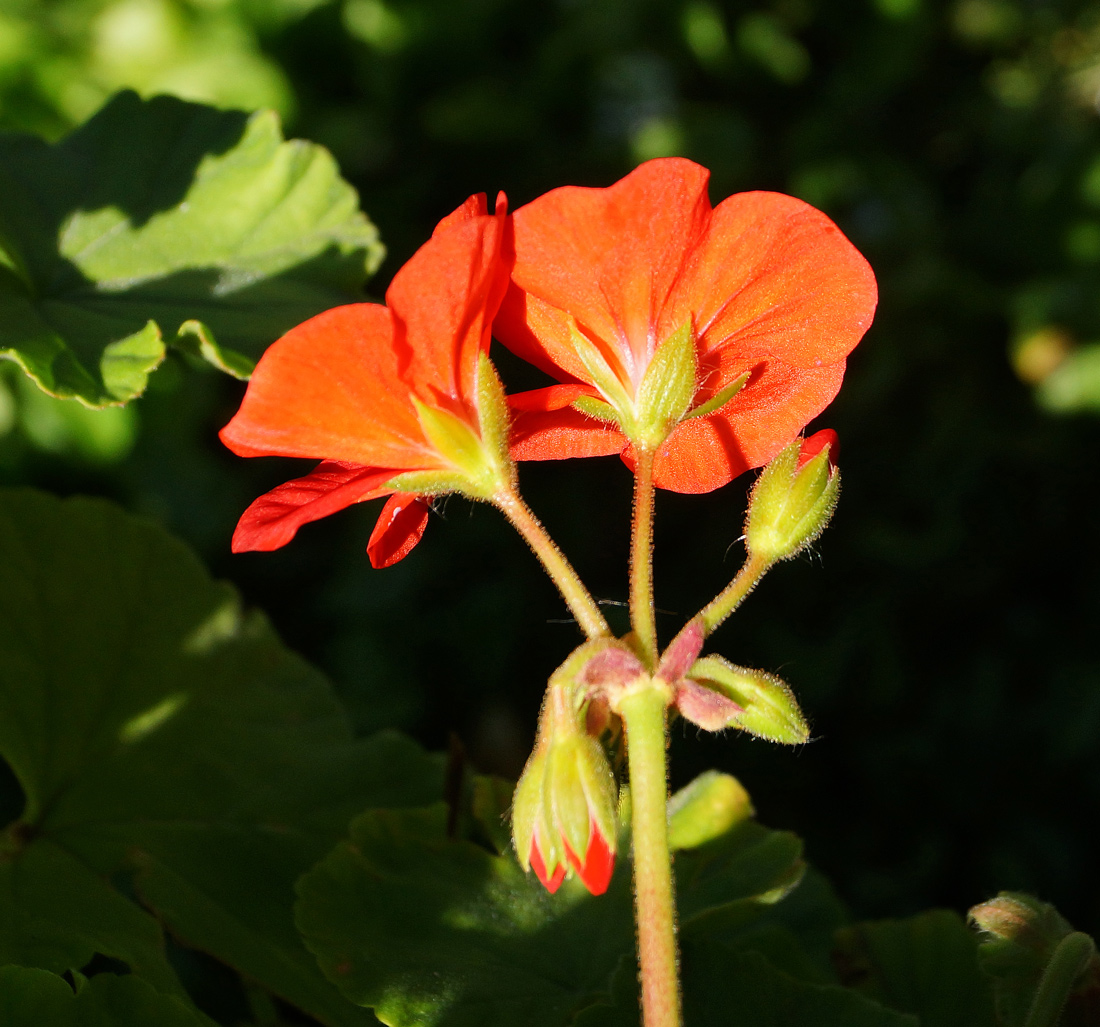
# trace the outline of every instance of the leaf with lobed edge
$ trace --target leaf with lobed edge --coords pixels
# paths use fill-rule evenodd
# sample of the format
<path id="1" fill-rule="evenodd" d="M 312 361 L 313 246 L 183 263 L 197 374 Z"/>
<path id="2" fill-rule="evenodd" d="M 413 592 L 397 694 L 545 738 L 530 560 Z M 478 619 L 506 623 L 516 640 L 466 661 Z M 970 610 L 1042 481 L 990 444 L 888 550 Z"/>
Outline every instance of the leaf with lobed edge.
<path id="1" fill-rule="evenodd" d="M 385 255 L 376 230 L 359 209 L 357 196 L 324 148 L 301 141 L 284 141 L 275 112 L 261 111 L 250 116 L 163 96 L 146 100 L 124 91 L 69 136 L 51 145 L 30 136 L 0 135 L 0 357 L 12 360 L 47 393 L 97 407 L 123 404 L 144 392 L 148 378 L 172 345 L 244 379 L 263 350 L 286 330 L 326 308 L 362 299 L 361 288 Z"/>

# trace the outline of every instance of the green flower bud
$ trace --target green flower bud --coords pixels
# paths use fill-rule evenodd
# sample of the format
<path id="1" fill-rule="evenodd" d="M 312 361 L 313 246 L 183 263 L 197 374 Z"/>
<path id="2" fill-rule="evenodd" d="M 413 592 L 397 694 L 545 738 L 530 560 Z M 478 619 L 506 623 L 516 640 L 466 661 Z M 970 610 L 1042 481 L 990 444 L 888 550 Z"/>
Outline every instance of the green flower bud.
<path id="1" fill-rule="evenodd" d="M 552 685 L 542 716 L 539 740 L 518 783 L 513 804 L 513 836 L 519 861 L 525 869 L 533 869 L 540 880 L 553 894 L 569 872 L 575 872 L 592 894 L 602 894 L 609 885 L 614 865 L 617 829 L 616 818 L 617 788 L 602 745 L 585 731 L 584 716 Z"/>
<path id="2" fill-rule="evenodd" d="M 836 433 L 825 429 L 806 439 L 797 439 L 779 453 L 764 469 L 753 488 L 745 528 L 746 545 L 751 555 L 768 563 L 792 558 L 815 540 L 825 528 L 835 508 L 839 490 L 839 473 L 832 464 L 831 456 L 836 447 Z"/>
<path id="3" fill-rule="evenodd" d="M 684 717 L 706 730 L 717 731 L 727 728 L 737 728 L 774 742 L 785 744 L 801 744 L 809 738 L 809 728 L 788 685 L 779 678 L 761 671 L 735 666 L 719 656 L 712 655 L 697 660 L 677 687 L 675 704 Z"/>

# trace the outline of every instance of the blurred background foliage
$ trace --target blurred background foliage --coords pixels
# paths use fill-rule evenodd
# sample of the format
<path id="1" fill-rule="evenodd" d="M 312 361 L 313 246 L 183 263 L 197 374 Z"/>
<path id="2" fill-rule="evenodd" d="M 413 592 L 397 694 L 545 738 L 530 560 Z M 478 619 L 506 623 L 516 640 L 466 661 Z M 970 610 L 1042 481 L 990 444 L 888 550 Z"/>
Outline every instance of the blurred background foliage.
<path id="1" fill-rule="evenodd" d="M 817 737 L 796 753 L 738 737 L 698 740 L 693 730 L 674 732 L 674 785 L 712 764 L 742 776 L 767 824 L 795 829 L 859 915 L 901 915 L 935 903 L 964 908 L 1006 887 L 1038 892 L 1084 930 L 1100 930 L 1100 844 L 1088 827 L 1100 806 L 1100 544 L 1096 527 L 1100 470 L 1100 3 L 1069 0 L 685 0 L 0 0 L 0 129 L 60 137 L 123 86 L 235 107 L 276 107 L 289 133 L 328 145 L 379 227 L 391 254 L 371 286 L 375 296 L 441 217 L 472 192 L 506 189 L 514 207 L 561 183 L 607 185 L 645 158 L 680 153 L 713 169 L 712 200 L 754 187 L 792 192 L 827 211 L 869 258 L 881 282 L 879 318 L 852 358 L 843 393 L 821 422 L 840 431 L 845 494 L 816 557 L 778 568 L 714 643 L 730 659 L 782 673 L 798 691 Z M 357 509 L 311 527 L 280 553 L 231 557 L 227 544 L 237 516 L 254 496 L 301 470 L 295 462 L 236 460 L 215 436 L 236 407 L 244 387 L 173 353 L 137 404 L 98 413 L 42 395 L 10 365 L 0 365 L 0 482 L 111 496 L 166 523 L 272 615 L 283 637 L 332 675 L 362 730 L 398 725 L 435 748 L 456 734 L 479 769 L 516 774 L 526 755 L 545 678 L 579 637 L 532 559 L 491 510 L 443 501 L 422 545 L 397 568 L 374 573 L 363 554 L 372 512 Z M 599 597 L 624 601 L 630 476 L 615 460 L 523 467 L 524 491 Z M 705 497 L 660 496 L 656 584 L 666 639 L 736 571 L 746 481 Z M 502 352 L 502 373 L 517 388 L 540 380 Z"/>

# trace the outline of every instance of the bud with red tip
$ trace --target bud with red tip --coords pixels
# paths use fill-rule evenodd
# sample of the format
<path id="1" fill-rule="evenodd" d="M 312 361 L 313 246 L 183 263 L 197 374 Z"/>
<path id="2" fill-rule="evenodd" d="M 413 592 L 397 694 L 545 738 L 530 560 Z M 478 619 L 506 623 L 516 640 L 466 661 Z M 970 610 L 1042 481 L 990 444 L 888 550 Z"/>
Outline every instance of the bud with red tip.
<path id="1" fill-rule="evenodd" d="M 825 528 L 835 508 L 839 491 L 839 473 L 831 460 L 836 451 L 836 434 L 830 430 L 823 430 L 806 439 L 797 439 L 780 452 L 764 469 L 753 488 L 745 528 L 746 545 L 751 554 L 770 563 L 791 558 L 813 542 Z"/>
<path id="2" fill-rule="evenodd" d="M 570 686 L 552 682 L 540 724 L 539 739 L 516 788 L 512 817 L 513 837 L 519 861 L 525 870 L 532 869 L 549 892 L 554 893 L 568 874 L 575 873 L 594 896 L 605 892 L 612 876 L 616 849 L 616 785 L 602 745 L 585 730 L 586 698 Z"/>

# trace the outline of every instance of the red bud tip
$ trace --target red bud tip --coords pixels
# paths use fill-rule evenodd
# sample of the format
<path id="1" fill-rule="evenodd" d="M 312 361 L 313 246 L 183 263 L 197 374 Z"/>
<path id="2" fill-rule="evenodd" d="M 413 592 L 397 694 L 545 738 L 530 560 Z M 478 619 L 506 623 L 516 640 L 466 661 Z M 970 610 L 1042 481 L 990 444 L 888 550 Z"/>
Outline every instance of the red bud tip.
<path id="1" fill-rule="evenodd" d="M 839 444 L 836 432 L 830 429 L 824 429 L 803 440 L 801 444 L 797 467 L 801 468 L 827 446 L 829 447 L 829 459 L 830 465 L 835 467 Z"/>
<path id="2" fill-rule="evenodd" d="M 548 875 L 542 856 L 537 844 L 537 840 L 533 840 L 529 857 L 529 863 L 538 878 L 551 894 L 557 891 L 566 875 L 566 865 L 558 864 L 553 874 Z"/>
<path id="3" fill-rule="evenodd" d="M 590 824 L 590 840 L 583 863 L 569 846 L 567 841 L 563 838 L 567 855 L 570 863 L 591 894 L 595 896 L 604 894 L 609 886 L 614 867 L 615 854 L 608 846 L 594 821 Z"/>

